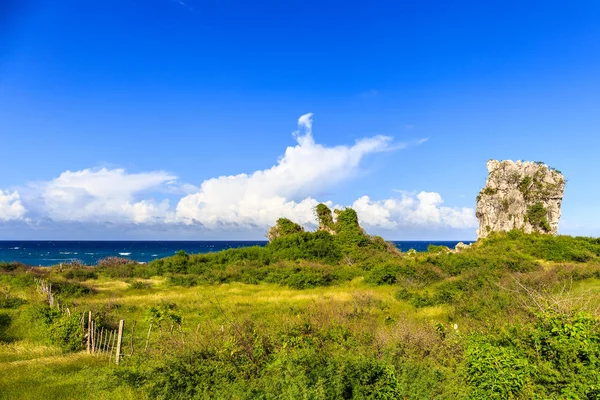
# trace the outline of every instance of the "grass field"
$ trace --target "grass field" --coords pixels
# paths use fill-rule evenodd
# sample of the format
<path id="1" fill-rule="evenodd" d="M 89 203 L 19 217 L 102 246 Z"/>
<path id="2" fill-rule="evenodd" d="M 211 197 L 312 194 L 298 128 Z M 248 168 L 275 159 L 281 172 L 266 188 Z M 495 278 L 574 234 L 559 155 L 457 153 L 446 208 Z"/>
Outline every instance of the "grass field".
<path id="1" fill-rule="evenodd" d="M 275 254 L 253 249 L 230 251 L 210 256 L 178 255 L 149 266 L 118 264 L 94 268 L 40 269 L 4 264 L 0 276 L 0 397 L 10 399 L 142 399 L 146 398 L 305 399 L 353 398 L 359 399 L 486 398 L 600 398 L 600 245 L 596 239 L 536 236 L 511 233 L 457 253 L 434 247 L 427 253 L 418 254 L 365 250 L 369 254 L 351 253 L 357 261 L 326 261 L 285 259 L 280 246 Z M 123 359 L 118 367 L 105 356 L 87 354 L 80 324 L 81 314 L 90 311 L 99 328 L 114 329 L 124 319 Z M 49 306 L 36 287 L 35 277 L 52 282 L 63 310 L 68 307 L 71 317 Z"/>

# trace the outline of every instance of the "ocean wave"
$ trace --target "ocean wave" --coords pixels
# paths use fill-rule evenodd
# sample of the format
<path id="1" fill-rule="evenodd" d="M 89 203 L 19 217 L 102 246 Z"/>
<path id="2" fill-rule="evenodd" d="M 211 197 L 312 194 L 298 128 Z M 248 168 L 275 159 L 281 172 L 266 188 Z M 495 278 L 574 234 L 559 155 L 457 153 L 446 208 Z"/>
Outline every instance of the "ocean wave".
<path id="1" fill-rule="evenodd" d="M 128 256 L 132 254 L 129 252 L 119 252 L 121 253 L 117 253 L 122 256 Z"/>
<path id="2" fill-rule="evenodd" d="M 16 250 L 20 249 L 20 247 L 12 247 L 14 248 L 10 248 L 8 249 Z"/>
<path id="3" fill-rule="evenodd" d="M 59 252 L 59 254 L 65 255 L 69 255 L 73 253 L 71 252 Z"/>
<path id="4" fill-rule="evenodd" d="M 154 257 L 158 257 L 158 254 L 153 254 L 150 256 Z"/>

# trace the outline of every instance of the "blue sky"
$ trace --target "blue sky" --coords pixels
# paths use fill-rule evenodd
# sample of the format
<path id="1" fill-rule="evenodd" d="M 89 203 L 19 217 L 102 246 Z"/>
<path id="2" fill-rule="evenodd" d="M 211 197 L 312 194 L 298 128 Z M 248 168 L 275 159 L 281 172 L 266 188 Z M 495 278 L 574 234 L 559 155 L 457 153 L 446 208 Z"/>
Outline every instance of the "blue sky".
<path id="1" fill-rule="evenodd" d="M 474 239 L 475 195 L 485 183 L 487 159 L 541 160 L 563 171 L 568 179 L 560 228 L 561 233 L 600 236 L 599 196 L 600 146 L 600 3 L 593 1 L 497 1 L 371 1 L 239 1 L 228 0 L 10 1 L 0 4 L 0 239 L 195 239 L 261 238 L 273 219 L 282 214 L 310 226 L 312 205 L 322 200 L 333 206 L 355 206 L 368 230 L 390 239 Z"/>

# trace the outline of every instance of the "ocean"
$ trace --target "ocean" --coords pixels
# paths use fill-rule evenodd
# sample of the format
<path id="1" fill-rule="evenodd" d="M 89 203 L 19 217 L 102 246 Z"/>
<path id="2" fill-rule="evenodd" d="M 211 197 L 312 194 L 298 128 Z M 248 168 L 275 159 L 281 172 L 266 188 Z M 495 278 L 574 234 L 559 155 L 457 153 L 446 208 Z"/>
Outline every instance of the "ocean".
<path id="1" fill-rule="evenodd" d="M 87 265 L 95 265 L 99 259 L 112 256 L 128 258 L 140 262 L 148 262 L 154 259 L 171 256 L 179 250 L 183 250 L 189 253 L 203 253 L 214 252 L 226 249 L 253 246 L 265 246 L 268 241 L 0 241 L 0 261 L 14 261 L 34 266 L 48 266 L 78 260 Z M 395 241 L 393 242 L 402 252 L 413 248 L 417 251 L 426 251 L 429 244 L 442 245 L 452 248 L 460 241 Z M 471 243 L 469 240 L 463 243 Z"/>

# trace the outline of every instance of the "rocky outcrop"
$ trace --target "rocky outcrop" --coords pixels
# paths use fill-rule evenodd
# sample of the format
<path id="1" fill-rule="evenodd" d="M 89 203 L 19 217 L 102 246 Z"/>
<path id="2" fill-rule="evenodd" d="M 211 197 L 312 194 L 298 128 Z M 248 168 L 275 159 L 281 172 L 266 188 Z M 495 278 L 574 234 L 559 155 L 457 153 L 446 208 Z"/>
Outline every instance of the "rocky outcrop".
<path id="1" fill-rule="evenodd" d="M 333 212 L 329 207 L 322 203 L 317 205 L 314 210 L 317 218 L 318 224 L 317 232 L 322 231 L 326 232 L 332 235 L 357 235 L 367 237 L 366 233 L 359 224 L 357 213 L 351 208 L 346 208 L 342 210 L 337 209 Z M 268 229 L 266 236 L 269 241 L 289 235 L 304 232 L 304 228 L 300 225 L 286 218 L 279 218 L 274 226 Z"/>
<path id="2" fill-rule="evenodd" d="M 522 230 L 526 233 L 538 232 L 552 234 L 556 234 L 561 211 L 561 205 L 564 192 L 565 180 L 561 172 L 540 162 L 502 161 L 491 160 L 486 164 L 489 173 L 486 185 L 480 192 L 477 198 L 476 215 L 479 221 L 478 237 L 483 238 L 496 231 L 509 231 L 515 229 Z"/>
<path id="3" fill-rule="evenodd" d="M 458 242 L 460 243 L 457 243 L 454 249 L 455 252 L 459 252 L 463 250 L 471 248 L 471 244 L 466 244 L 462 242 Z"/>
<path id="4" fill-rule="evenodd" d="M 321 203 L 316 206 L 315 211 L 319 225 L 318 227 L 318 231 L 324 231 L 334 235 L 336 234 L 335 228 L 335 224 L 332 211 L 325 204 Z"/>
<path id="5" fill-rule="evenodd" d="M 297 233 L 303 232 L 304 228 L 300 225 L 286 218 L 279 218 L 274 226 L 269 229 L 266 235 L 267 239 L 271 242 L 275 239 L 292 234 Z"/>

